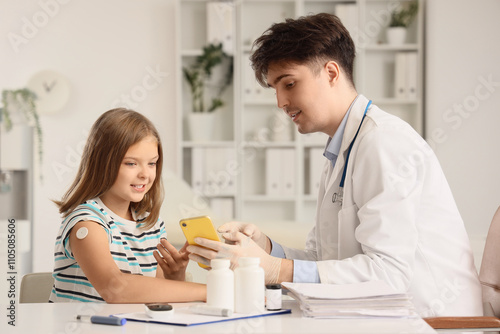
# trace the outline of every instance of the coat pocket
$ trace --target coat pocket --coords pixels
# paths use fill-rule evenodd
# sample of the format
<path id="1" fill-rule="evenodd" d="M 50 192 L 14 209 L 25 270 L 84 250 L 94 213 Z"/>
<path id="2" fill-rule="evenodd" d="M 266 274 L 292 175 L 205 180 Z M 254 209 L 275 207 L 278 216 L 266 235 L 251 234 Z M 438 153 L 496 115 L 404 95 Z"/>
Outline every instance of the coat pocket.
<path id="1" fill-rule="evenodd" d="M 340 260 L 351 257 L 358 254 L 362 254 L 361 244 L 356 240 L 355 235 L 355 229 L 360 225 L 359 219 L 357 213 L 359 208 L 355 205 L 339 210 L 338 216 L 338 220 L 339 250 L 338 255 Z"/>

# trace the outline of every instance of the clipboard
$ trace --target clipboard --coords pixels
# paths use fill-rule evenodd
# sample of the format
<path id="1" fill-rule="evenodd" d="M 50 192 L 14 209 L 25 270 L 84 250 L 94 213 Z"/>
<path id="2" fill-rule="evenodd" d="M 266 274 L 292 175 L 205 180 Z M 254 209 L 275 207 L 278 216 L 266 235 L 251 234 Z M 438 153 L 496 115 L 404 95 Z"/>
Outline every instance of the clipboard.
<path id="1" fill-rule="evenodd" d="M 291 313 L 291 309 L 285 309 L 274 311 L 265 311 L 261 313 L 249 313 L 251 314 L 234 313 L 229 317 L 216 316 L 196 314 L 189 310 L 189 306 L 196 305 L 192 303 L 182 303 L 178 304 L 172 304 L 175 312 L 171 318 L 167 320 L 152 319 L 143 312 L 114 314 L 111 316 L 124 318 L 130 321 L 142 322 L 178 326 L 192 326 L 231 321 L 236 320 L 253 318 L 277 315 Z"/>

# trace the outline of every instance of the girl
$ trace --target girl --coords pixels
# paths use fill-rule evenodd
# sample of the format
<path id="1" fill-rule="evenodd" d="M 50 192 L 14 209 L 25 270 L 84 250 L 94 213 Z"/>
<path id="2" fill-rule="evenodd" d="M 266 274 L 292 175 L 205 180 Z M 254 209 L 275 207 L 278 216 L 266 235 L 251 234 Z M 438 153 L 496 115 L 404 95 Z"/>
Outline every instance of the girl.
<path id="1" fill-rule="evenodd" d="M 54 277 L 55 281 L 49 302 L 96 301 L 105 301 L 109 303 L 136 303 L 193 301 L 206 299 L 206 285 L 184 282 L 185 270 L 189 261 L 186 245 L 178 252 L 167 240 L 163 221 L 158 217 L 163 197 L 161 175 L 163 158 L 161 142 L 157 130 L 147 118 L 134 111 L 120 108 L 105 112 L 93 125 L 82 156 L 82 160 L 75 180 L 61 201 L 55 202 L 64 218 L 56 240 Z"/>

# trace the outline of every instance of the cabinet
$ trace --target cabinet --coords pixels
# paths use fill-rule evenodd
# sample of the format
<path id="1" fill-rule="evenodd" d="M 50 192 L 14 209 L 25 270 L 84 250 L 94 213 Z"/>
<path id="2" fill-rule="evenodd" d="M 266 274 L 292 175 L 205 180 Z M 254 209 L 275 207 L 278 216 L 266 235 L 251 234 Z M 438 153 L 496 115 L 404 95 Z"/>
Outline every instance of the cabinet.
<path id="1" fill-rule="evenodd" d="M 0 123 L 0 243 L 3 248 L 0 252 L 0 257 L 7 259 L 7 248 L 2 245 L 7 245 L 8 235 L 12 233 L 12 229 L 8 234 L 7 225 L 12 223 L 15 227 L 14 232 L 16 243 L 16 255 L 15 270 L 8 270 L 17 272 L 19 278 L 32 271 L 32 246 L 33 198 L 34 160 L 33 143 L 34 133 L 32 127 L 15 124 L 9 132 L 5 131 L 4 124 Z"/>
<path id="2" fill-rule="evenodd" d="M 354 73 L 357 91 L 373 100 L 375 104 L 409 122 L 423 136 L 423 56 L 424 52 L 423 35 L 423 1 L 419 1 L 419 12 L 408 30 L 406 44 L 392 45 L 386 43 L 385 34 L 394 5 L 406 1 L 378 0 L 340 1 L 328 0 L 239 0 L 223 2 L 232 15 L 231 28 L 233 32 L 229 48 L 232 52 L 234 68 L 232 87 L 223 95 L 227 105 L 215 113 L 215 131 L 212 139 L 205 141 L 191 141 L 186 121 L 190 112 L 191 96 L 179 65 L 177 71 L 178 103 L 177 107 L 178 133 L 178 170 L 184 179 L 218 211 L 214 213 L 215 219 L 223 216 L 221 220 L 234 219 L 257 222 L 278 221 L 312 222 L 315 215 L 318 182 L 317 175 L 321 172 L 324 161 L 322 153 L 327 137 L 323 134 L 299 135 L 292 124 L 277 107 L 273 90 L 258 87 L 249 64 L 249 57 L 253 40 L 262 34 L 272 23 L 311 13 L 327 12 L 337 14 L 349 30 L 356 44 L 357 50 Z M 183 66 L 193 61 L 207 42 L 207 0 L 177 0 L 177 62 Z M 403 72 L 406 78 L 411 74 L 414 91 L 411 97 L 396 95 L 398 56 L 412 54 L 412 62 L 406 62 Z"/>

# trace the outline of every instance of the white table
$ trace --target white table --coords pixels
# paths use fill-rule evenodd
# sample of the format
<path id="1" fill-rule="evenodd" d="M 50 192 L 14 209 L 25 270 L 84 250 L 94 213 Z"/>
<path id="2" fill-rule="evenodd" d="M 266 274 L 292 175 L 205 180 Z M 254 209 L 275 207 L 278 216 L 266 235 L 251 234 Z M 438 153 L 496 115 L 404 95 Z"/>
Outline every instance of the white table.
<path id="1" fill-rule="evenodd" d="M 159 333 L 367 333 L 437 333 L 421 319 L 315 319 L 303 317 L 296 301 L 283 301 L 283 307 L 292 309 L 292 313 L 272 316 L 185 327 L 166 325 L 141 323 L 129 321 L 123 326 L 110 326 L 78 322 L 74 319 L 77 314 L 106 315 L 121 313 L 143 312 L 144 305 L 140 304 L 71 303 L 43 304 L 18 304 L 16 319 L 16 327 L 7 326 L 5 317 L 3 314 L 0 326 L 0 333 L 59 333 L 72 334 L 95 333 L 146 333 L 150 334 Z"/>

